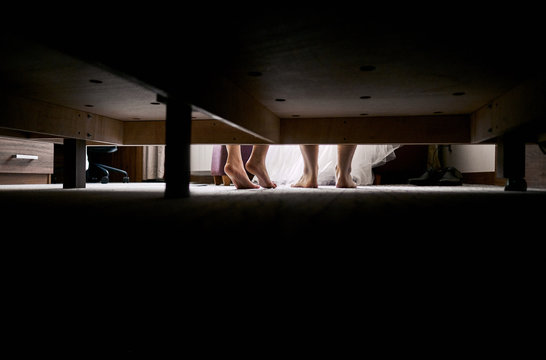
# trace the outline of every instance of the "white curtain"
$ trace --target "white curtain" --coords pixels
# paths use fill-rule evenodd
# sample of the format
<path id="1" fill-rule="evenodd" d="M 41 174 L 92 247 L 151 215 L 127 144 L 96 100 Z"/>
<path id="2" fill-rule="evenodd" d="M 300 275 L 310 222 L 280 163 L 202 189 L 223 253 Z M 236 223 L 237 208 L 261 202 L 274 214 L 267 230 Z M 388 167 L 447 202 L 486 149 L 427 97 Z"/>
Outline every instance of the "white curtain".
<path id="1" fill-rule="evenodd" d="M 164 178 L 165 145 L 160 145 L 156 146 L 143 146 L 143 180 L 163 180 Z"/>
<path id="2" fill-rule="evenodd" d="M 161 145 L 159 146 L 143 146 L 143 180 L 164 180 L 165 145 Z M 211 162 L 213 145 L 192 144 L 190 148 L 191 160 L 191 170 L 192 174 L 205 175 L 210 175 Z"/>
<path id="3" fill-rule="evenodd" d="M 266 165 L 271 180 L 279 184 L 288 184 L 295 183 L 301 176 L 303 172 L 303 160 L 299 145 L 271 145 L 266 158 Z M 372 184 L 374 178 L 372 168 L 383 164 L 396 158 L 395 151 L 400 145 L 388 145 L 358 145 L 354 155 L 351 167 L 351 174 L 357 185 L 368 185 Z M 320 185 L 331 185 L 335 184 L 335 167 L 337 164 L 337 145 L 320 145 L 318 162 L 319 168 L 318 181 Z"/>

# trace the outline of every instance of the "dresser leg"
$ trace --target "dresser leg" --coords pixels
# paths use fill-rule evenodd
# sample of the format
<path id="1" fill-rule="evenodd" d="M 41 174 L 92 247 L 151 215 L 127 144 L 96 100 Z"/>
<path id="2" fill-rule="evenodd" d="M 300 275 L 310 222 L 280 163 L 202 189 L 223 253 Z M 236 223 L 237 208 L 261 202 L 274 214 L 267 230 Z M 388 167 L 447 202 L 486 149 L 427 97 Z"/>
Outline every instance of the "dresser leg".
<path id="1" fill-rule="evenodd" d="M 496 158 L 497 164 L 497 176 L 508 179 L 504 191 L 527 191 L 527 184 L 524 178 L 525 176 L 525 140 L 516 137 L 505 136 L 496 146 L 497 154 Z"/>
<path id="2" fill-rule="evenodd" d="M 158 99 L 166 104 L 166 135 L 165 158 L 165 181 L 166 185 L 164 198 L 178 198 L 189 197 L 190 169 L 191 122 L 191 105 L 178 99 L 157 97 Z"/>
<path id="3" fill-rule="evenodd" d="M 63 154 L 64 152 L 63 179 L 63 188 L 67 189 L 74 188 L 86 188 L 86 141 L 77 139 L 64 139 Z"/>

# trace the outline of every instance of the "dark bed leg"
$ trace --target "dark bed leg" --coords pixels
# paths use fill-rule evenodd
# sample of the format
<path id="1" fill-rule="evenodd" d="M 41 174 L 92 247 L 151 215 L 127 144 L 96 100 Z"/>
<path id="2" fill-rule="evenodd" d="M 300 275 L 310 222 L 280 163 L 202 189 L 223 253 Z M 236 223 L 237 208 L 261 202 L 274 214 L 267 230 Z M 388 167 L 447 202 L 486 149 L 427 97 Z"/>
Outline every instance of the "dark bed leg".
<path id="1" fill-rule="evenodd" d="M 497 154 L 496 158 L 497 164 L 497 176 L 508 179 L 504 191 L 526 191 L 527 187 L 527 184 L 524 178 L 525 176 L 525 143 L 523 140 L 516 137 L 504 137 L 497 145 Z"/>
<path id="2" fill-rule="evenodd" d="M 64 157 L 63 172 L 63 188 L 67 189 L 76 188 L 86 188 L 86 140 L 72 139 L 66 138 L 63 142 L 63 153 Z"/>
<path id="3" fill-rule="evenodd" d="M 166 184 L 165 193 L 165 198 L 178 198 L 189 197 L 190 167 L 191 122 L 191 116 L 192 110 L 191 105 L 179 100 L 171 98 L 166 99 L 158 96 L 159 101 L 166 103 L 166 128 L 165 169 L 165 180 Z"/>

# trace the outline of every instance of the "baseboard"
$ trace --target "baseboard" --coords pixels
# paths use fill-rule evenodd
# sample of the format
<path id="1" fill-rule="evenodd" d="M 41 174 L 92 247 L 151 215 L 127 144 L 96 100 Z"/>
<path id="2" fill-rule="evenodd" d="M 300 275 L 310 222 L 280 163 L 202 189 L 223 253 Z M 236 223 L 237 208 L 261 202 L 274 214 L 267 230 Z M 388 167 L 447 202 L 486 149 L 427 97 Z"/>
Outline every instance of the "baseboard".
<path id="1" fill-rule="evenodd" d="M 462 173 L 463 179 L 463 183 L 468 184 L 494 185 L 503 186 L 506 184 L 506 180 L 503 178 L 497 178 L 495 171 L 491 172 L 482 172 Z"/>
<path id="2" fill-rule="evenodd" d="M 192 173 L 190 176 L 190 182 L 204 184 L 212 184 L 214 183 L 214 179 L 212 175 L 209 173 L 205 175 L 206 174 L 196 174 Z"/>

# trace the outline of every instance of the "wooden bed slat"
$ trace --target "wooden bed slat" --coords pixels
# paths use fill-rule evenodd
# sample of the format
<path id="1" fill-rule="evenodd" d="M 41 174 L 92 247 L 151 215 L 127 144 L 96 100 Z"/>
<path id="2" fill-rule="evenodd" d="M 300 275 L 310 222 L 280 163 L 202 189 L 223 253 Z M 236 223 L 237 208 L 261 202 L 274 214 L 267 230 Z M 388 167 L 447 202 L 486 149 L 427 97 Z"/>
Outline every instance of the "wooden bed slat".
<path id="1" fill-rule="evenodd" d="M 300 118 L 278 119 L 279 131 L 275 133 L 275 125 L 260 136 L 223 120 L 193 120 L 191 142 L 195 144 L 261 144 L 265 143 L 280 144 L 300 144 L 313 143 L 322 144 L 355 143 L 365 144 L 382 143 L 409 144 L 470 143 L 470 116 L 464 115 L 433 116 L 379 117 L 353 118 Z M 165 120 L 143 121 L 122 121 L 45 102 L 6 95 L 1 95 L 0 100 L 0 128 L 66 138 L 123 145 L 165 145 Z"/>
<path id="2" fill-rule="evenodd" d="M 221 121 L 215 120 L 194 120 L 192 123 L 192 131 L 191 140 L 192 144 L 265 144 L 270 142 L 240 130 Z M 142 121 L 124 122 L 124 145 L 165 145 L 165 121 Z"/>
<path id="3" fill-rule="evenodd" d="M 229 125 L 256 137 L 261 138 L 266 142 L 274 143 L 279 141 L 279 130 L 280 122 L 278 117 L 248 94 L 229 81 L 220 77 L 209 80 L 200 79 L 198 83 L 191 87 L 191 90 L 187 96 L 196 110 L 208 115 L 215 120 L 222 121 Z"/>
<path id="4" fill-rule="evenodd" d="M 353 118 L 317 118 L 281 119 L 281 143 L 286 144 L 339 144 L 344 143 L 367 144 L 447 144 L 466 143 L 470 142 L 470 117 L 466 115 L 444 116 L 412 116 Z"/>
<path id="5" fill-rule="evenodd" d="M 546 78 L 542 77 L 537 77 L 521 84 L 473 113 L 471 117 L 471 141 L 474 143 L 484 142 L 498 137 L 513 130 L 517 130 L 527 126 L 534 126 L 538 123 L 546 124 Z M 546 131 L 544 125 L 540 125 L 537 131 L 531 131 L 536 136 L 540 136 L 540 133 Z M 529 140 L 538 141 L 538 138 Z"/>
<path id="6" fill-rule="evenodd" d="M 123 127 L 121 121 L 92 113 L 76 110 L 62 106 L 40 101 L 0 94 L 0 127 L 12 130 L 51 135 L 57 137 L 70 138 L 84 140 L 91 140 L 117 144 L 123 144 Z"/>

